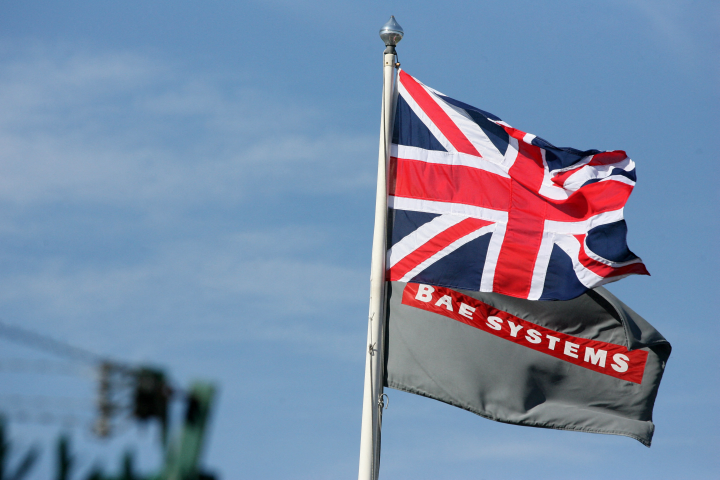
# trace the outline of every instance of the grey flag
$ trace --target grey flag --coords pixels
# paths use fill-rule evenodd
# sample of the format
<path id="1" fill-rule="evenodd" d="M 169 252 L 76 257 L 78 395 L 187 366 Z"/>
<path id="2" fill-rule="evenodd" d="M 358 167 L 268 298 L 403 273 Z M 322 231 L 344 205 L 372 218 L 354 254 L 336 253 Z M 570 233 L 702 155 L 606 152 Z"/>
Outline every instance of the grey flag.
<path id="1" fill-rule="evenodd" d="M 385 351 L 385 386 L 446 402 L 492 420 L 519 425 L 629 436 L 650 447 L 653 434 L 652 410 L 664 368 L 671 351 L 670 344 L 650 324 L 604 288 L 600 287 L 568 301 L 532 301 L 500 295 L 388 281 Z"/>

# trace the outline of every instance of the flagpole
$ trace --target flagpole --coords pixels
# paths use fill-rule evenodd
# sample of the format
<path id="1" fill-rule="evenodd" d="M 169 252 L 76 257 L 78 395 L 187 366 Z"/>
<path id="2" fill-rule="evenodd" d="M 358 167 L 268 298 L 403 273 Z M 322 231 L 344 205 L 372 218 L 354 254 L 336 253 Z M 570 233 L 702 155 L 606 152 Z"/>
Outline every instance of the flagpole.
<path id="1" fill-rule="evenodd" d="M 383 376 L 383 337 L 385 286 L 386 229 L 387 221 L 387 166 L 392 130 L 392 118 L 394 111 L 394 87 L 396 56 L 395 45 L 402 39 L 403 30 L 393 17 L 380 29 L 380 35 L 386 46 L 383 57 L 383 89 L 375 218 L 371 264 L 371 285 L 364 387 L 359 472 L 358 480 L 376 480 L 379 472 L 380 444 L 380 432 L 382 412 Z"/>

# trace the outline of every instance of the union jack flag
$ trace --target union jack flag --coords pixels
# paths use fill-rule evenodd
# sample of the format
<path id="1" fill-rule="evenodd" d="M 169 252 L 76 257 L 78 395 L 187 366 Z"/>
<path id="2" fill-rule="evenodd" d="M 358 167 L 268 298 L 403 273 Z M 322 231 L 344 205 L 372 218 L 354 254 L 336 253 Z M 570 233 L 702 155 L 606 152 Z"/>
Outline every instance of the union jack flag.
<path id="1" fill-rule="evenodd" d="M 391 281 L 414 282 L 485 292 L 492 292 L 534 300 L 564 300 L 573 298 L 592 288 L 634 274 L 649 275 L 642 261 L 627 248 L 623 209 L 636 181 L 634 162 L 622 151 L 580 150 L 556 147 L 536 136 L 516 129 L 489 113 L 448 97 L 428 87 L 401 70 L 398 77 L 398 93 L 388 178 L 388 226 L 387 279 Z"/>

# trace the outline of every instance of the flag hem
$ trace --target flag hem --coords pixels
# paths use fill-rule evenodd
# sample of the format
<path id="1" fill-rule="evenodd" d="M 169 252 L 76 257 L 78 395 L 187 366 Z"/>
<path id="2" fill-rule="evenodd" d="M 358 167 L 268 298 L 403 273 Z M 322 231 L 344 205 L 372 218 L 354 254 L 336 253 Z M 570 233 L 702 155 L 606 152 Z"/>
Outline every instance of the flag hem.
<path id="1" fill-rule="evenodd" d="M 507 420 L 495 417 L 486 413 L 483 413 L 474 408 L 455 402 L 444 399 L 438 398 L 419 389 L 405 386 L 394 382 L 388 382 L 386 378 L 385 386 L 412 394 L 418 395 L 442 402 L 455 407 L 463 409 L 486 419 L 502 423 L 540 428 L 602 434 L 625 436 L 636 440 L 645 446 L 650 448 L 655 427 L 652 421 L 649 422 L 651 426 L 648 439 L 624 431 L 604 430 L 585 427 L 575 428 L 568 426 L 563 426 L 536 422 Z"/>

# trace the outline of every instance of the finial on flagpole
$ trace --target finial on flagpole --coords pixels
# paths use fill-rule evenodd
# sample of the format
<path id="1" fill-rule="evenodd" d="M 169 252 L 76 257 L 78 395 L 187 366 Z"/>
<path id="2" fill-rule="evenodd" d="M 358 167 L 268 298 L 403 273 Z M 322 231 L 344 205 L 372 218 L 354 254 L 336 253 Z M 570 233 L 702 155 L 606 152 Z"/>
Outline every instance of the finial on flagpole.
<path id="1" fill-rule="evenodd" d="M 396 21 L 394 16 L 391 16 L 390 20 L 380 29 L 379 34 L 386 46 L 385 53 L 395 53 L 395 47 L 403 37 L 404 33 L 403 29 Z"/>

